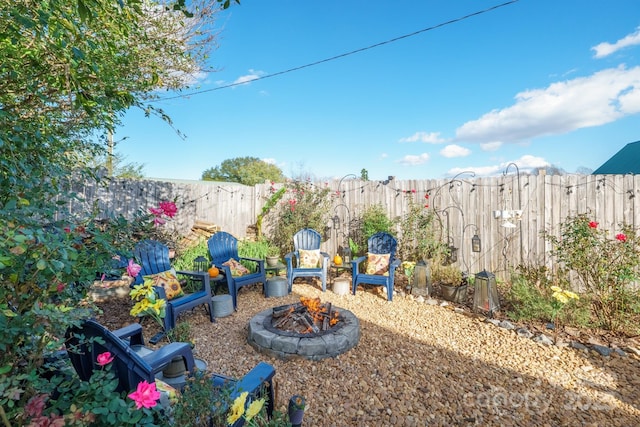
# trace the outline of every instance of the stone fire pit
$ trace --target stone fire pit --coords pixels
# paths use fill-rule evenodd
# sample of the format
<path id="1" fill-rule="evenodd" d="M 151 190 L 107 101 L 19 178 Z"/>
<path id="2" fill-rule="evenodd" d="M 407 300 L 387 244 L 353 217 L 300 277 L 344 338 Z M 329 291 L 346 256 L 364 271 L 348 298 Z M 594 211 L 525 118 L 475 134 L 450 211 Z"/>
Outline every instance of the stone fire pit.
<path id="1" fill-rule="evenodd" d="M 360 337 L 360 328 L 359 321 L 352 312 L 336 307 L 340 314 L 340 321 L 326 331 L 306 333 L 298 333 L 279 329 L 272 326 L 273 320 L 272 315 L 274 308 L 261 311 L 250 320 L 248 331 L 248 343 L 257 350 L 268 355 L 282 359 L 288 359 L 302 357 L 311 360 L 319 360 L 330 357 L 334 357 L 347 351 L 357 345 Z"/>

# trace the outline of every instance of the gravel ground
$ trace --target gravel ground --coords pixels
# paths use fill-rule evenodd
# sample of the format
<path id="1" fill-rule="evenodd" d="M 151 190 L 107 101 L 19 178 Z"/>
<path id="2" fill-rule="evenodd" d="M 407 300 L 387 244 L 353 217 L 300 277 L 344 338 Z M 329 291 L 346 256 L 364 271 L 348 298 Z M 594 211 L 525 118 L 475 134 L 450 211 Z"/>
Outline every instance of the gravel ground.
<path id="1" fill-rule="evenodd" d="M 210 323 L 203 307 L 180 318 L 189 320 L 196 335 L 196 357 L 206 360 L 209 370 L 236 377 L 242 376 L 261 360 L 275 365 L 276 406 L 284 410 L 290 395 L 302 394 L 308 403 L 303 425 L 308 427 L 383 426 L 640 426 L 640 359 L 637 355 L 604 357 L 572 349 L 539 344 L 467 314 L 456 312 L 450 307 L 421 303 L 410 297 L 396 296 L 392 302 L 387 302 L 380 287 L 370 287 L 358 291 L 356 295 L 336 295 L 330 290 L 323 294 L 317 281 L 294 283 L 292 294 L 281 298 L 263 298 L 260 285 L 241 288 L 237 313 Z M 297 302 L 300 296 L 317 297 L 353 312 L 360 319 L 361 339 L 356 347 L 338 357 L 316 361 L 303 359 L 288 361 L 274 359 L 259 353 L 247 344 L 247 324 L 256 313 L 274 306 Z M 133 322 L 128 313 L 128 299 L 114 299 L 100 305 L 105 313 L 98 319 L 111 329 Z M 149 338 L 154 331 L 150 325 L 145 335 Z"/>

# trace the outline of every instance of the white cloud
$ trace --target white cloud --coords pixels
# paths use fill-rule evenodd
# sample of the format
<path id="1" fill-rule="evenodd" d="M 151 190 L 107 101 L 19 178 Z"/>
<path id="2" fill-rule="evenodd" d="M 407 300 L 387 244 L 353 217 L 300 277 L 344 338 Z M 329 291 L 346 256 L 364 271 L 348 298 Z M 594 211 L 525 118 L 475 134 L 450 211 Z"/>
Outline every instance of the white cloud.
<path id="1" fill-rule="evenodd" d="M 275 165 L 276 164 L 276 160 L 273 158 L 263 158 L 262 161 L 266 163 Z"/>
<path id="2" fill-rule="evenodd" d="M 423 153 L 419 155 L 408 155 L 404 156 L 400 161 L 399 159 L 399 163 L 403 165 L 412 166 L 418 165 L 426 163 L 429 159 L 430 157 L 428 153 Z"/>
<path id="3" fill-rule="evenodd" d="M 484 166 L 473 166 L 461 168 L 453 168 L 448 171 L 446 175 L 454 176 L 462 172 L 473 172 L 477 176 L 496 176 L 504 173 L 510 165 L 515 164 L 520 173 L 529 173 L 534 170 L 546 167 L 550 165 L 544 158 L 531 155 L 523 155 L 517 160 L 509 162 L 502 162 L 496 165 Z M 509 173 L 516 172 L 516 168 L 511 168 Z"/>
<path id="4" fill-rule="evenodd" d="M 482 151 L 495 151 L 499 149 L 503 144 L 503 143 L 499 141 L 495 141 L 493 142 L 481 143 L 480 146 Z"/>
<path id="5" fill-rule="evenodd" d="M 440 138 L 440 132 L 433 132 L 429 133 L 425 132 L 417 132 L 409 137 L 402 138 L 398 141 L 401 143 L 420 142 L 437 144 L 442 143 L 447 140 Z"/>
<path id="6" fill-rule="evenodd" d="M 248 83 L 259 78 L 266 73 L 264 73 L 264 72 L 251 69 L 250 68 L 249 73 L 249 74 L 238 77 L 233 83 L 235 85 L 247 84 Z"/>
<path id="7" fill-rule="evenodd" d="M 382 153 L 380 156 L 381 159 L 387 158 L 388 156 L 388 154 L 386 153 Z"/>
<path id="8" fill-rule="evenodd" d="M 451 158 L 468 156 L 472 151 L 468 149 L 458 145 L 452 144 L 447 146 L 440 150 L 440 154 L 444 157 Z"/>
<path id="9" fill-rule="evenodd" d="M 629 69 L 621 66 L 600 71 L 590 76 L 554 83 L 543 89 L 527 90 L 516 95 L 516 102 L 513 106 L 499 110 L 494 110 L 475 120 L 467 122 L 456 130 L 456 141 L 519 143 L 538 136 L 566 133 L 577 129 L 602 125 L 640 112 L 640 66 Z"/>
<path id="10" fill-rule="evenodd" d="M 603 58 L 616 52 L 626 47 L 637 45 L 640 45 L 640 26 L 635 32 L 628 35 L 619 40 L 612 44 L 607 42 L 603 42 L 591 48 L 591 50 L 595 51 L 594 58 Z"/>

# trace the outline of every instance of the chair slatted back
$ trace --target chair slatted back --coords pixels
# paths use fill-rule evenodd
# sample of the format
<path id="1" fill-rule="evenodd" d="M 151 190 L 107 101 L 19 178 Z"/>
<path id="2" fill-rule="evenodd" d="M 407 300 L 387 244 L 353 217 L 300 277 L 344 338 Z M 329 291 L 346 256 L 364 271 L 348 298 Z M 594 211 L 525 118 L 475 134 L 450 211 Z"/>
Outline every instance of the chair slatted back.
<path id="1" fill-rule="evenodd" d="M 207 243 L 210 257 L 213 264 L 219 266 L 230 259 L 233 258 L 239 260 L 237 239 L 232 235 L 226 232 L 220 231 L 211 236 Z"/>
<path id="2" fill-rule="evenodd" d="M 145 240 L 137 243 L 134 249 L 134 255 L 139 262 L 142 268 L 135 280 L 135 285 L 143 283 L 143 276 L 160 273 L 171 269 L 171 266 L 169 256 L 169 248 L 162 243 L 154 240 Z"/>
<path id="3" fill-rule="evenodd" d="M 310 228 L 304 228 L 295 233 L 293 237 L 294 247 L 296 251 L 300 249 L 307 250 L 311 250 L 320 249 L 322 239 L 320 233 Z"/>
<path id="4" fill-rule="evenodd" d="M 392 261 L 395 257 L 397 246 L 397 240 L 393 236 L 388 233 L 384 232 L 379 232 L 371 236 L 368 240 L 368 252 L 378 254 L 390 254 L 390 260 Z"/>

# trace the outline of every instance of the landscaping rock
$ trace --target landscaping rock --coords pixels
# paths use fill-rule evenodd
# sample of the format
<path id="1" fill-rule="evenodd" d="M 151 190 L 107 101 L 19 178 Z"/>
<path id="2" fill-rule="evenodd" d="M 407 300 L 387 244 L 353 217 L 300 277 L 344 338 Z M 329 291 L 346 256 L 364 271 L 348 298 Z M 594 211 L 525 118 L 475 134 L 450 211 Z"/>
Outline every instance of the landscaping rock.
<path id="1" fill-rule="evenodd" d="M 210 371 L 239 378 L 261 361 L 271 363 L 276 369 L 274 380 L 277 391 L 276 409 L 285 411 L 289 397 L 299 393 L 307 398 L 304 425 L 321 427 L 382 426 L 560 426 L 640 426 L 640 359 L 630 350 L 634 357 L 587 357 L 570 341 L 571 348 L 559 348 L 545 335 L 522 339 L 491 322 L 457 313 L 450 309 L 401 297 L 387 303 L 385 296 L 366 289 L 359 289 L 355 295 L 337 295 L 331 292 L 322 292 L 318 280 L 293 284 L 293 293 L 275 300 L 263 296 L 261 286 L 241 288 L 238 295 L 238 311 L 211 324 L 205 310 L 199 307 L 180 316 L 179 321 L 188 321 L 196 335 L 196 357 L 206 360 Z M 301 296 L 316 298 L 353 312 L 360 320 L 361 334 L 358 345 L 339 356 L 315 361 L 299 358 L 286 361 L 257 352 L 246 342 L 249 319 L 272 306 L 297 302 Z M 126 299 L 118 299 L 110 306 L 101 306 L 105 312 L 97 318 L 112 330 L 138 320 L 129 315 Z M 147 338 L 153 335 L 152 322 L 142 322 Z M 547 345 L 540 345 L 534 340 L 545 341 Z"/>

